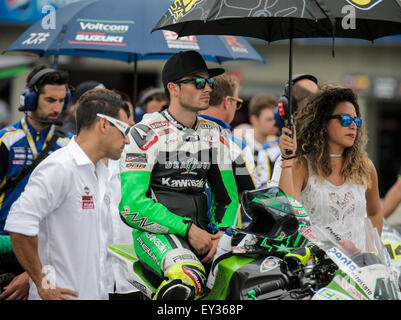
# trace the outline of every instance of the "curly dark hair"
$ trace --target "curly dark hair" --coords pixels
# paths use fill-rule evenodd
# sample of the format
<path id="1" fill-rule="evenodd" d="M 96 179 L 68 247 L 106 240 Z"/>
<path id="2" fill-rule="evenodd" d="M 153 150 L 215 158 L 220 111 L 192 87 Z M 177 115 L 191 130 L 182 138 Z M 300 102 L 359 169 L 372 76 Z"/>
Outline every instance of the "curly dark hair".
<path id="1" fill-rule="evenodd" d="M 297 126 L 296 130 L 297 138 L 297 153 L 299 156 L 308 155 L 311 162 L 312 168 L 319 178 L 326 178 L 330 175 L 332 171 L 329 165 L 328 138 L 327 127 L 330 117 L 333 113 L 337 105 L 342 102 L 350 102 L 355 107 L 355 111 L 358 117 L 361 116 L 356 94 L 350 89 L 337 86 L 328 86 L 324 88 L 306 105 L 301 114 L 298 115 L 296 120 Z M 367 141 L 363 126 L 357 132 L 354 143 L 351 147 L 344 149 L 344 161 L 341 173 L 345 182 L 350 182 L 360 184 L 371 184 L 370 175 L 367 166 L 368 157 L 364 149 Z M 298 160 L 302 158 L 298 156 Z"/>

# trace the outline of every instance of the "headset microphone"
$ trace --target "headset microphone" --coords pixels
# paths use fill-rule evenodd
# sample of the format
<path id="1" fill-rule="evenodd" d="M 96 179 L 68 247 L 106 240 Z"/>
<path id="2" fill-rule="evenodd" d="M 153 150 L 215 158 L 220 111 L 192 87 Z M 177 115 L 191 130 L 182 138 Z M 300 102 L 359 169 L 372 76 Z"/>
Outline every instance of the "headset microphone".
<path id="1" fill-rule="evenodd" d="M 40 120 L 35 118 L 29 117 L 32 119 L 40 123 L 47 125 L 53 125 L 53 124 L 57 126 L 62 126 L 63 124 L 64 123 L 60 120 Z"/>
<path id="2" fill-rule="evenodd" d="M 28 115 L 28 117 L 35 121 L 45 125 L 53 125 L 53 124 L 57 126 L 62 126 L 63 124 L 63 122 L 62 121 L 57 119 L 55 120 L 48 120 L 40 119 L 33 117 L 30 115 Z M 21 107 L 20 108 L 21 110 Z"/>

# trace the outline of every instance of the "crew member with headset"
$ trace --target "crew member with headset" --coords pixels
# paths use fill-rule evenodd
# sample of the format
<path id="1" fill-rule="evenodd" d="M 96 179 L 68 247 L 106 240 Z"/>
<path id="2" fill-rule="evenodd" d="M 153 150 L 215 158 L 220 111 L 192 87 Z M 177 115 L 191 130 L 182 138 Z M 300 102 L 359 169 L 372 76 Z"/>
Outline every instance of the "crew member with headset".
<path id="1" fill-rule="evenodd" d="M 292 110 L 293 116 L 303 108 L 307 103 L 310 96 L 318 92 L 318 81 L 316 77 L 312 75 L 308 74 L 297 74 L 292 77 Z M 278 105 L 274 111 L 276 126 L 278 127 L 280 134 L 285 121 L 290 118 L 289 91 L 289 84 L 287 80 L 284 88 L 284 92 L 282 96 L 278 99 Z"/>
<path id="2" fill-rule="evenodd" d="M 294 118 L 294 115 L 302 110 L 309 100 L 312 95 L 317 93 L 319 88 L 317 79 L 315 76 L 308 74 L 297 74 L 292 77 L 292 115 L 290 114 L 289 95 L 289 85 L 288 80 L 285 85 L 283 95 L 278 100 L 278 106 L 274 109 L 274 113 L 276 125 L 280 133 L 284 125 L 289 121 L 291 116 Z M 262 187 L 271 186 L 278 186 L 281 170 L 281 168 L 276 165 L 276 160 L 280 159 L 281 152 L 278 144 L 279 138 L 266 143 L 259 152 L 257 162 L 257 171 L 260 176 L 259 178 L 262 183 Z M 281 165 L 281 161 L 277 161 L 277 163 Z"/>
<path id="3" fill-rule="evenodd" d="M 28 279 L 25 272 L 11 282 L 12 277 L 23 271 L 18 264 L 12 251 L 11 244 L 8 233 L 4 228 L 5 222 L 12 204 L 17 200 L 24 189 L 31 173 L 38 163 L 53 151 L 65 146 L 69 142 L 73 135 L 62 131 L 59 127 L 63 123 L 58 119 L 63 110 L 67 108 L 71 95 L 68 85 L 68 73 L 61 71 L 47 68 L 43 66 L 36 66 L 27 77 L 27 88 L 21 93 L 19 111 L 24 112 L 24 117 L 19 121 L 0 130 L 0 298 L 22 299 L 28 294 L 28 290 L 22 290 L 22 283 L 27 283 Z"/>
<path id="4" fill-rule="evenodd" d="M 138 105 L 134 111 L 134 117 L 135 123 L 139 123 L 142 119 L 144 114 L 147 113 L 159 112 L 165 107 L 167 107 L 168 101 L 164 89 L 160 88 L 153 88 L 151 87 L 144 90 L 141 94 L 140 100 L 138 101 Z"/>

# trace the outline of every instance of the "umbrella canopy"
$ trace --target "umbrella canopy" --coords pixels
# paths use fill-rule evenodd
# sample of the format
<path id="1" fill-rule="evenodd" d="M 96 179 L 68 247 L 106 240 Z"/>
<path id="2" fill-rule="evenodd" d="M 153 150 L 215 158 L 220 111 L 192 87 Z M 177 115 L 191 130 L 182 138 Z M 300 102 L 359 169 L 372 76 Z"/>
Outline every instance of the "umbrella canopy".
<path id="1" fill-rule="evenodd" d="M 384 36 L 400 34 L 401 12 L 401 2 L 397 0 L 277 0 L 244 1 L 238 0 L 225 1 L 204 0 L 195 0 L 191 1 L 177 1 L 167 10 L 153 30 L 164 29 L 173 30 L 181 36 L 191 34 L 230 34 L 260 38 L 269 42 L 283 39 L 296 38 L 329 37 L 335 36 L 340 37 L 365 39 L 371 41 Z M 189 2 L 187 6 L 181 4 Z"/>
<path id="2" fill-rule="evenodd" d="M 134 104 L 137 99 L 137 60 L 167 59 L 176 52 L 183 50 L 197 50 L 205 60 L 219 63 L 231 60 L 250 60 L 264 62 L 263 58 L 255 50 L 244 38 L 235 36 L 188 36 L 177 39 L 177 34 L 167 30 L 151 33 L 152 28 L 173 1 L 167 0 L 85 0 L 72 3 L 56 10 L 54 19 L 55 25 L 50 28 L 43 21 L 51 21 L 50 14 L 30 27 L 12 44 L 5 51 L 19 51 L 32 53 L 42 56 L 54 56 L 54 68 L 57 68 L 59 55 L 63 55 L 121 60 L 129 63 L 134 61 L 134 79 L 133 100 Z"/>
<path id="3" fill-rule="evenodd" d="M 195 0 L 189 1 L 177 0 L 169 8 L 161 18 L 153 30 L 166 29 L 177 32 L 179 36 L 199 34 L 228 34 L 253 37 L 263 39 L 269 42 L 284 39 L 290 39 L 289 70 L 289 105 L 292 109 L 292 38 L 332 37 L 334 42 L 335 37 L 340 37 L 364 39 L 372 41 L 383 36 L 401 34 L 401 0 L 273 0 L 246 1 L 238 0 L 223 1 L 207 0 Z"/>
<path id="4" fill-rule="evenodd" d="M 4 51 L 25 51 L 43 56 L 58 55 L 65 55 L 114 59 L 129 62 L 145 59 L 166 59 L 177 51 L 190 49 L 199 51 L 205 60 L 221 63 L 230 60 L 251 60 L 263 62 L 263 59 L 244 38 L 229 36 L 191 36 L 178 39 L 176 34 L 170 31 L 162 31 L 151 34 L 151 29 L 172 2 L 168 0 L 148 0 L 144 1 L 134 0 L 85 0 L 72 3 L 56 10 L 55 15 L 55 28 L 44 29 L 42 21 L 38 21 L 29 28 L 9 47 Z M 46 21 L 46 17 L 42 20 Z"/>

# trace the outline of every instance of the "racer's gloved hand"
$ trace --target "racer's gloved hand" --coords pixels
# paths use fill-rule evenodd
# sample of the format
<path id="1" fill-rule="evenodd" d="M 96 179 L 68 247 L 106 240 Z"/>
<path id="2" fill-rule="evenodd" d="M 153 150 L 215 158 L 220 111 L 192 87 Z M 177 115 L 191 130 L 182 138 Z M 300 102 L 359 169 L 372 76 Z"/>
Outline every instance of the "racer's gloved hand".
<path id="1" fill-rule="evenodd" d="M 304 247 L 296 249 L 286 254 L 283 260 L 285 262 L 284 265 L 287 269 L 287 270 L 292 271 L 297 269 L 301 266 L 305 266 L 312 257 L 316 262 L 324 260 L 325 254 L 324 250 L 320 249 L 316 244 L 310 242 Z"/>
<path id="2" fill-rule="evenodd" d="M 320 248 L 320 247 L 315 244 L 311 243 L 310 243 L 306 246 L 308 246 L 311 252 L 311 254 L 314 258 L 316 262 L 322 261 L 325 260 L 325 255 L 327 260 L 327 257 L 325 251 Z"/>
<path id="3" fill-rule="evenodd" d="M 299 269 L 300 266 L 305 266 L 309 260 L 311 256 L 311 249 L 307 246 L 304 247 L 295 249 L 289 253 L 286 254 L 283 259 L 284 263 L 284 265 L 288 271 L 293 271 Z"/>

